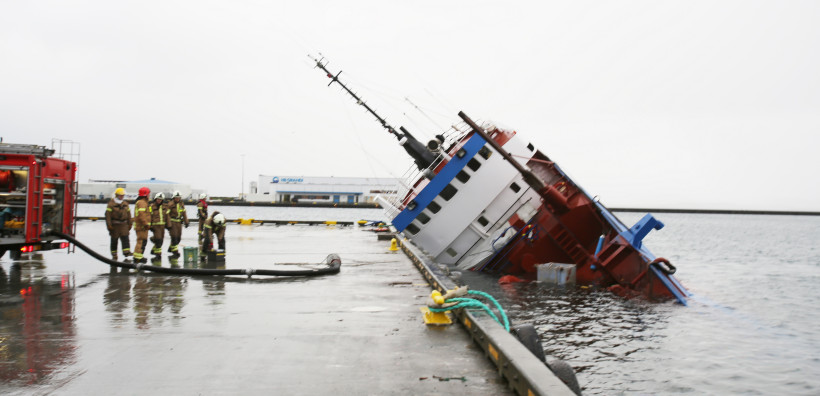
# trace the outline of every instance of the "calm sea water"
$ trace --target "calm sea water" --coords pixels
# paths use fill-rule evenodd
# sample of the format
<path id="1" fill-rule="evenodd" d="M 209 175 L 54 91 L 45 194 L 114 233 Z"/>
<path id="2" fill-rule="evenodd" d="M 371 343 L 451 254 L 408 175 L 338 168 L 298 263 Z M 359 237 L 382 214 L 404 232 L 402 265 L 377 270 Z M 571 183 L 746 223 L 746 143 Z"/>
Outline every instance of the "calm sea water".
<path id="1" fill-rule="evenodd" d="M 499 286 L 492 277 L 476 273 L 464 273 L 463 278 L 472 288 L 490 292 L 503 302 L 514 323 L 533 322 L 540 333 L 548 356 L 565 360 L 575 368 L 585 394 L 820 394 L 820 264 L 820 217 L 734 215 L 658 214 L 667 227 L 649 234 L 644 243 L 657 255 L 668 258 L 678 269 L 676 276 L 695 294 L 688 307 L 672 303 L 648 303 L 637 300 L 624 300 L 604 291 L 557 288 L 534 283 Z M 349 221 L 384 218 L 379 209 L 219 207 L 230 218 L 249 218 L 279 220 L 326 220 Z M 79 209 L 79 216 L 99 216 L 105 210 L 102 205 L 83 204 Z M 635 213 L 618 213 L 625 224 L 632 224 L 643 215 Z"/>
<path id="2" fill-rule="evenodd" d="M 498 285 L 481 274 L 465 273 L 464 278 L 473 287 L 485 287 L 503 299 L 515 322 L 533 322 L 538 329 L 548 355 L 568 361 L 576 370 L 585 394 L 797 394 L 820 395 L 820 268 L 820 217 L 786 216 L 658 214 L 667 227 L 649 234 L 644 243 L 657 255 L 668 258 L 678 269 L 677 276 L 694 295 L 688 307 L 673 303 L 656 304 L 618 298 L 605 291 L 570 290 L 538 284 Z M 625 224 L 632 224 L 643 215 L 635 213 L 618 213 Z"/>

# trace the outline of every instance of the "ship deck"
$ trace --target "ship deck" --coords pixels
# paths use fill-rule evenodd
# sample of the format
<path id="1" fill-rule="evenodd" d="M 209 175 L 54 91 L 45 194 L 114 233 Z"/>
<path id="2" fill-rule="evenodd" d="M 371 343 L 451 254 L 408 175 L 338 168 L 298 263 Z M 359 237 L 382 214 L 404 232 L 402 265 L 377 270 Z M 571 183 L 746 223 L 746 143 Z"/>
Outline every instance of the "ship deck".
<path id="1" fill-rule="evenodd" d="M 423 324 L 420 310 L 432 290 L 404 253 L 388 251 L 389 243 L 358 227 L 326 226 L 228 225 L 226 268 L 298 268 L 294 263 L 321 263 L 329 252 L 341 255 L 341 273 L 314 278 L 214 277 L 171 276 L 115 271 L 78 249 L 71 255 L 62 250 L 46 252 L 14 263 L 7 255 L 2 258 L 0 313 L 0 393 L 119 394 L 385 394 L 452 394 L 495 395 L 511 393 L 490 361 L 459 325 L 432 329 Z M 79 221 L 76 238 L 103 255 L 109 250 L 104 221 Z M 182 245 L 195 246 L 196 224 L 184 230 Z M 171 265 L 166 254 L 161 265 Z"/>

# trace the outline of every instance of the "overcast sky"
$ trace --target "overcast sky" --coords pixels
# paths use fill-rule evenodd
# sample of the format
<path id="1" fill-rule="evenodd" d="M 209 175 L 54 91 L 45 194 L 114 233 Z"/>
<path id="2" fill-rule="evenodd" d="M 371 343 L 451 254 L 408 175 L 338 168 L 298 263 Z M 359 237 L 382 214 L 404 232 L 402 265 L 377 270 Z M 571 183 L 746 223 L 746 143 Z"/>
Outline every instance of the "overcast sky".
<path id="1" fill-rule="evenodd" d="M 403 125 L 424 140 L 459 120 L 457 111 L 511 128 L 557 162 L 590 193 L 609 206 L 820 211 L 820 1 L 530 1 L 526 2 L 476 1 L 58 1 L 8 0 L 0 2 L 0 134 L 5 142 L 50 145 L 53 138 L 80 142 L 80 180 L 97 179 L 133 180 L 154 178 L 192 184 L 214 195 L 237 195 L 242 187 L 243 154 L 245 185 L 261 174 L 293 176 L 401 176 L 410 162 L 379 124 L 314 67 L 307 54 L 324 55 L 334 71 L 395 127 Z"/>

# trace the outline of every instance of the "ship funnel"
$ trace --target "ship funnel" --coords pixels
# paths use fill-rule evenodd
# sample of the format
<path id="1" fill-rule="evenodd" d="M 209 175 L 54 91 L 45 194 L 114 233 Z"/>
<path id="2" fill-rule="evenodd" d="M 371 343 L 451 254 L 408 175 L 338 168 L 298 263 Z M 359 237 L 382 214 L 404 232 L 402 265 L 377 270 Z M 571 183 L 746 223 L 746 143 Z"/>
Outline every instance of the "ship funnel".
<path id="1" fill-rule="evenodd" d="M 418 169 L 423 171 L 431 166 L 435 160 L 435 155 L 426 149 L 424 145 L 420 142 L 402 126 L 400 129 L 403 135 L 399 142 L 400 144 L 413 159 Z"/>

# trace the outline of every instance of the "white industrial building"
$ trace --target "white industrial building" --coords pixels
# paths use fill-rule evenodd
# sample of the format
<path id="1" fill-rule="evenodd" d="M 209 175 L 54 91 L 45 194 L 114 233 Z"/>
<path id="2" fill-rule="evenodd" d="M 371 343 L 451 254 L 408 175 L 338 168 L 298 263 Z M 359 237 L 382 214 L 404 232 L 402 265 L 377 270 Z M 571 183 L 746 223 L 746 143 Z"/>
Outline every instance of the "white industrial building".
<path id="1" fill-rule="evenodd" d="M 151 196 L 158 192 L 162 192 L 169 199 L 175 191 L 179 191 L 184 199 L 193 199 L 197 198 L 199 194 L 206 191 L 202 190 L 192 189 L 190 185 L 168 181 L 159 180 L 152 178 L 147 180 L 127 181 L 99 180 L 89 180 L 89 183 L 79 183 L 78 188 L 78 198 L 83 199 L 107 199 L 112 197 L 113 193 L 116 188 L 124 188 L 126 191 L 126 198 L 132 200 L 136 198 L 140 188 L 147 187 L 151 190 Z"/>
<path id="2" fill-rule="evenodd" d="M 250 193 L 246 196 L 246 201 L 284 203 L 292 202 L 311 203 L 343 203 L 348 204 L 373 203 L 378 195 L 394 198 L 397 193 L 399 182 L 397 178 L 330 177 L 284 176 L 260 175 L 257 182 L 251 182 Z"/>

